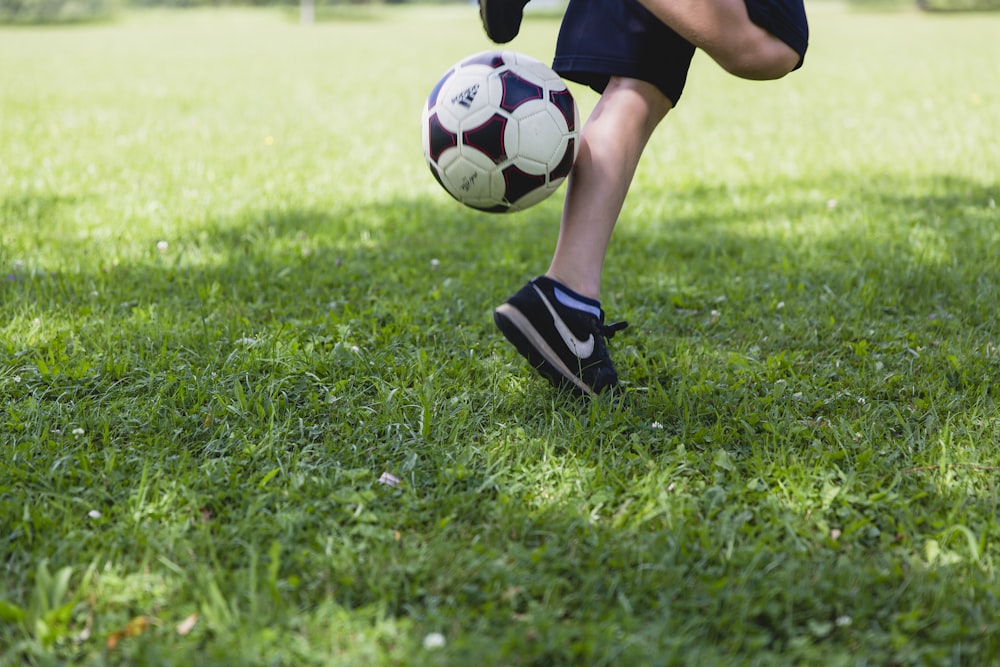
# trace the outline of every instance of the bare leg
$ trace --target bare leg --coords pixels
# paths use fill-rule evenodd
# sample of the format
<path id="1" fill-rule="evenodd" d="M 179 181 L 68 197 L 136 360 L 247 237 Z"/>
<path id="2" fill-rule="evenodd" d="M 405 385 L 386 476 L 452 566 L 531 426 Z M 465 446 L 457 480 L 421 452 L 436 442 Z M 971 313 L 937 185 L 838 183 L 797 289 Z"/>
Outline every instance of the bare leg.
<path id="1" fill-rule="evenodd" d="M 707 53 L 727 71 L 742 78 L 762 80 L 779 78 L 790 72 L 798 63 L 799 55 L 788 45 L 750 20 L 744 0 L 638 0 L 647 9 L 684 38 Z"/>
<path id="2" fill-rule="evenodd" d="M 672 102 L 651 84 L 633 79 L 613 77 L 601 97 L 583 129 L 580 152 L 568 181 L 559 238 L 547 275 L 584 296 L 598 299 L 604 260 L 611 236 L 641 155 L 654 129 L 672 107 Z"/>

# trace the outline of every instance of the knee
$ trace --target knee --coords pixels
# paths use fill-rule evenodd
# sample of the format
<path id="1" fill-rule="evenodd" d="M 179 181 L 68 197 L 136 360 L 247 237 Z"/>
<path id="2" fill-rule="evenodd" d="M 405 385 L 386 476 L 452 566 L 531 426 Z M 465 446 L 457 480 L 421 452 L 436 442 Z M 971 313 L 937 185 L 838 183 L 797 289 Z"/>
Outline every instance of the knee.
<path id="1" fill-rule="evenodd" d="M 798 66 L 800 55 L 784 43 L 772 38 L 762 43 L 740 46 L 716 58 L 717 62 L 728 72 L 741 78 L 753 80 L 770 80 L 782 78 Z"/>
<path id="2" fill-rule="evenodd" d="M 651 133 L 673 106 L 672 101 L 668 98 L 654 85 L 644 81 L 625 77 L 612 76 L 599 102 L 601 106 L 613 106 L 619 109 L 623 118 L 628 118 L 644 128 L 645 133 Z"/>

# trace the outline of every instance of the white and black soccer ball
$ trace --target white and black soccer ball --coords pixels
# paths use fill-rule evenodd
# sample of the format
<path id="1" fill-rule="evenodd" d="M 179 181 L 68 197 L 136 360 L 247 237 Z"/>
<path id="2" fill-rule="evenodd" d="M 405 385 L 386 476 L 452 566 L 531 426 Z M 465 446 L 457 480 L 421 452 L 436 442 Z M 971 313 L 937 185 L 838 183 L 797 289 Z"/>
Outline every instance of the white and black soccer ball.
<path id="1" fill-rule="evenodd" d="M 523 210 L 540 202 L 555 192 L 569 174 L 579 149 L 579 112 L 573 96 L 563 80 L 549 67 L 537 59 L 513 51 L 486 51 L 466 58 L 447 71 L 433 89 L 422 113 L 422 140 L 425 157 L 434 176 L 449 194 L 467 206 L 488 212 L 503 213 Z"/>

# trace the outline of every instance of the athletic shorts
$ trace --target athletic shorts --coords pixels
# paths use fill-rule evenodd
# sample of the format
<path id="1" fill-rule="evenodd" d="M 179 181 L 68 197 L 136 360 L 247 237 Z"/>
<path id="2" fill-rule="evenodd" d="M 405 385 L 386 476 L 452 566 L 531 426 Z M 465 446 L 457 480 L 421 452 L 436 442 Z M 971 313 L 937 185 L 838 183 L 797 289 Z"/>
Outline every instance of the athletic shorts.
<path id="1" fill-rule="evenodd" d="M 552 68 L 566 79 L 589 86 L 599 93 L 603 91 L 612 75 L 648 81 L 658 88 L 676 105 L 684 88 L 695 47 L 655 17 L 635 0 L 570 0 L 561 25 Z M 808 27 L 803 0 L 745 0 L 751 20 L 786 43 L 801 56 L 797 67 L 802 65 L 808 42 Z"/>

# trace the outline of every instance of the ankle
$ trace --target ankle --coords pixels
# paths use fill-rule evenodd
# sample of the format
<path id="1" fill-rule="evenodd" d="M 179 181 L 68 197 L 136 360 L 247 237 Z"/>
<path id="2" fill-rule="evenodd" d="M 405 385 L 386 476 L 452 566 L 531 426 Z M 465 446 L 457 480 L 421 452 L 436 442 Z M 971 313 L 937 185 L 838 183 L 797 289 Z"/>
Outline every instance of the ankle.
<path id="1" fill-rule="evenodd" d="M 543 276 L 551 280 L 574 292 L 578 295 L 599 302 L 600 300 L 600 289 L 599 282 L 557 272 L 550 269 Z"/>

